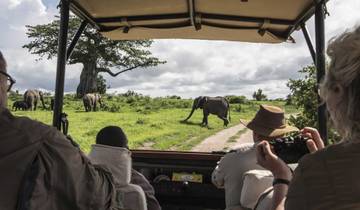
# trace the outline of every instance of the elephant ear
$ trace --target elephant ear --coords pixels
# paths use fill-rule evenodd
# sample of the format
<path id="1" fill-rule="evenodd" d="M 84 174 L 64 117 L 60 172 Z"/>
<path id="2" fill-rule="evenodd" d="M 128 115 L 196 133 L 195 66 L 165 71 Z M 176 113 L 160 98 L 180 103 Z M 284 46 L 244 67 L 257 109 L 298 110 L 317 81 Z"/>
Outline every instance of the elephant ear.
<path id="1" fill-rule="evenodd" d="M 204 104 L 207 102 L 208 98 L 205 96 L 204 98 L 204 96 L 199 99 L 198 107 L 202 109 L 203 109 Z"/>

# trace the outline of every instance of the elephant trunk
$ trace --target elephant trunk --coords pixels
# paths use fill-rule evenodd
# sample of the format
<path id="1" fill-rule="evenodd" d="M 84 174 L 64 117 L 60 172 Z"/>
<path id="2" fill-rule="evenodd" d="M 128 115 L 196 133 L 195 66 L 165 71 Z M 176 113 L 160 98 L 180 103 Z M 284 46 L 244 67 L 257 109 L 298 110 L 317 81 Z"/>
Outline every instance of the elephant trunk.
<path id="1" fill-rule="evenodd" d="M 191 117 L 195 110 L 195 106 L 193 106 L 191 111 L 189 115 L 184 121 L 186 121 L 191 118 Z"/>

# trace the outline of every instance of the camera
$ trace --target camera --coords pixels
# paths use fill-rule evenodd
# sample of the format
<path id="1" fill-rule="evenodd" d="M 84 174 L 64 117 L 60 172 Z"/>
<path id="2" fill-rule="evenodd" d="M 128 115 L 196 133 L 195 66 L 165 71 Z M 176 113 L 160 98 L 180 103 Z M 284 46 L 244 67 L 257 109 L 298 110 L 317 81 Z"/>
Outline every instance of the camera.
<path id="1" fill-rule="evenodd" d="M 310 138 L 302 136 L 299 134 L 295 134 L 297 135 L 288 136 L 280 138 L 277 138 L 273 140 L 269 141 L 270 145 L 272 146 L 275 153 L 278 157 L 282 159 L 285 163 L 289 164 L 293 163 L 297 163 L 301 157 L 302 157 L 306 154 L 310 152 L 309 151 L 305 142 Z"/>

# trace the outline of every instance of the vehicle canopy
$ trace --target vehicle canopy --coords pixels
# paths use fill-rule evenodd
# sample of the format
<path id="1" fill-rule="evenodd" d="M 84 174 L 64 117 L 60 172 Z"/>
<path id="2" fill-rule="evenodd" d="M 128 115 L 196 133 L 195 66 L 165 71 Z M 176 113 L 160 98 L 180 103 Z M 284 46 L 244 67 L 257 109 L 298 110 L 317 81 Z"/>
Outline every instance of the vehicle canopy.
<path id="1" fill-rule="evenodd" d="M 110 39 L 117 40 L 162 39 L 188 39 L 223 40 L 262 43 L 270 43 L 295 42 L 291 36 L 295 30 L 302 29 L 313 59 L 318 71 L 317 78 L 319 83 L 325 73 L 325 52 L 324 19 L 326 11 L 326 0 L 298 0 L 294 1 L 284 0 L 224 0 L 220 1 L 208 0 L 154 0 L 150 1 L 144 0 L 108 0 L 104 1 L 92 0 L 61 0 L 61 21 L 59 37 L 57 76 L 55 94 L 55 103 L 53 125 L 60 129 L 61 122 L 64 78 L 66 61 L 85 27 L 88 23 L 98 30 L 101 34 Z M 76 15 L 84 20 L 69 47 L 66 46 L 69 14 L 70 9 Z M 315 14 L 316 44 L 316 50 L 314 49 L 305 25 L 306 21 L 310 18 Z M 327 141 L 325 104 L 319 107 L 319 130 L 324 140 Z"/>
<path id="2" fill-rule="evenodd" d="M 172 39 L 176 38 L 187 39 L 224 40 L 252 42 L 267 43 L 279 43 L 288 40 L 290 35 L 299 25 L 299 23 L 306 21 L 314 12 L 314 0 L 291 1 L 285 0 L 274 0 L 270 1 L 266 0 L 228 0 L 224 1 L 202 0 L 180 0 L 126 1 L 109 0 L 104 2 L 93 0 L 76 0 L 71 2 L 71 10 L 76 14 L 92 23 L 107 38 L 118 40 L 155 39 Z"/>

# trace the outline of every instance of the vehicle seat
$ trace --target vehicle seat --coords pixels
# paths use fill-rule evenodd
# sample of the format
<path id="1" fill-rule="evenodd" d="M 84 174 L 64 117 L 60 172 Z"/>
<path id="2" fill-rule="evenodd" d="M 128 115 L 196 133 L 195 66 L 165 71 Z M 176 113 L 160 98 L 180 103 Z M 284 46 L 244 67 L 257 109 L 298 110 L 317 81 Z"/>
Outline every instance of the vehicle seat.
<path id="1" fill-rule="evenodd" d="M 271 187 L 272 187 L 273 177 L 272 173 L 270 171 L 266 170 L 251 170 L 246 172 L 243 176 L 243 186 L 242 188 L 240 202 L 243 207 L 251 209 L 255 209 L 254 208 L 261 194 L 266 190 Z"/>
<path id="2" fill-rule="evenodd" d="M 273 192 L 273 187 L 270 187 L 261 194 L 258 200 L 256 206 L 255 204 L 254 210 L 266 210 L 270 209 L 270 208 L 272 204 Z"/>
<path id="3" fill-rule="evenodd" d="M 144 192 L 140 186 L 132 184 L 128 184 L 128 185 L 117 187 L 117 197 L 122 205 L 122 206 L 118 207 L 122 210 L 147 210 L 146 199 Z"/>
<path id="4" fill-rule="evenodd" d="M 116 185 L 117 197 L 118 203 L 120 203 L 119 209 L 126 210 L 147 210 L 146 199 L 145 194 L 141 187 L 137 185 L 131 184 L 130 185 L 132 164 L 131 153 L 128 149 L 120 147 L 115 147 L 104 145 L 98 144 L 94 144 L 89 154 L 89 157 L 94 164 L 98 164 L 105 165 L 109 169 L 113 176 Z"/>

